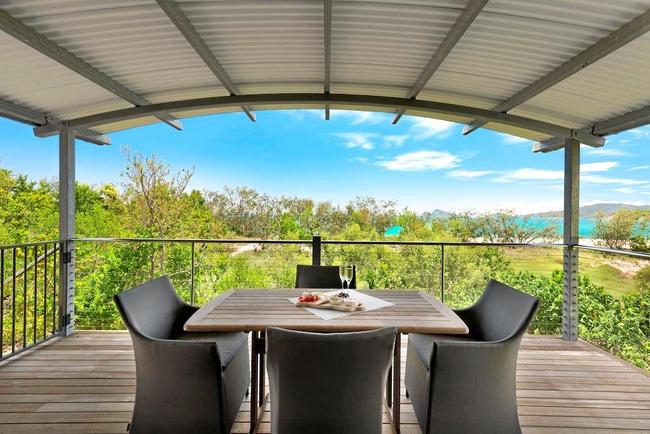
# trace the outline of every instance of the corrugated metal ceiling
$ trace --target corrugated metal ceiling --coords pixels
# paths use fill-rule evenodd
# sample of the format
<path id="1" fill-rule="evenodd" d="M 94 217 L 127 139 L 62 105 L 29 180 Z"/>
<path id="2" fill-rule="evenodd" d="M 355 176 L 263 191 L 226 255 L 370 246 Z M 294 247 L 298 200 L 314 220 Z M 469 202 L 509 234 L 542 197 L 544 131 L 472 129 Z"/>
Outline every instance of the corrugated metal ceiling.
<path id="1" fill-rule="evenodd" d="M 650 0 L 548 0 L 541 2 L 514 0 L 490 0 L 420 93 L 417 98 L 491 109 L 650 8 Z M 0 8 L 152 103 L 229 94 L 154 0 L 0 0 Z M 324 0 L 179 1 L 178 5 L 242 93 L 322 92 L 324 76 Z M 423 69 L 467 5 L 467 0 L 417 1 L 398 0 L 338 1 L 332 5 L 331 92 L 406 97 Z M 511 113 L 572 128 L 582 128 L 650 104 L 650 37 L 643 36 L 511 110 Z M 0 31 L 3 62 L 0 66 L 0 98 L 63 119 L 68 119 L 132 106 L 127 102 Z M 98 130 L 109 131 L 151 122 L 152 117 L 103 125 Z M 491 124 L 495 128 L 538 139 L 538 133 Z M 211 111 L 175 113 L 181 117 Z M 456 117 L 457 121 L 470 122 L 470 118 Z"/>

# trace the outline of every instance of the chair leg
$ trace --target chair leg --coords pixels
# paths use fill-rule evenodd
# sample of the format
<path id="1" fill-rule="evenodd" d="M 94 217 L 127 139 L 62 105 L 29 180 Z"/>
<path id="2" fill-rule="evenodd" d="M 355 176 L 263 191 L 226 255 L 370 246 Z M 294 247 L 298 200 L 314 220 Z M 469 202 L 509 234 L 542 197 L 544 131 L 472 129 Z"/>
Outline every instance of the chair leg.
<path id="1" fill-rule="evenodd" d="M 392 385 L 393 381 L 392 378 L 392 366 L 388 371 L 386 387 L 386 400 L 388 407 L 392 407 L 392 394 L 393 396 Z"/>
<path id="2" fill-rule="evenodd" d="M 405 394 L 406 392 L 406 398 L 410 398 L 408 390 L 406 390 Z"/>

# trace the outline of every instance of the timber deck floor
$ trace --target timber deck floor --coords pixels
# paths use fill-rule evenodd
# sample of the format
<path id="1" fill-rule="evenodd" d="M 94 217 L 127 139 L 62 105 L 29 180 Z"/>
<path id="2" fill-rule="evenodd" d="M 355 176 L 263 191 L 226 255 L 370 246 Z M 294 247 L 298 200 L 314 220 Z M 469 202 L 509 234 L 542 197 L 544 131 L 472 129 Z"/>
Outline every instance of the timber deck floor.
<path id="1" fill-rule="evenodd" d="M 0 364 L 0 433 L 125 433 L 131 415 L 135 385 L 135 368 L 130 336 L 124 332 L 77 332 L 73 336 L 53 339 L 13 359 Z M 585 342 L 566 342 L 557 337 L 527 336 L 523 341 L 518 360 L 518 397 L 520 420 L 524 433 L 597 433 L 650 432 L 650 378 L 646 373 L 628 365 Z M 420 433 L 413 411 L 402 387 L 402 434 Z M 248 433 L 249 402 L 245 402 L 232 433 Z M 258 432 L 264 434 L 269 432 L 270 413 L 267 405 Z M 392 432 L 388 415 L 384 415 L 384 433 Z M 406 339 L 403 339 L 403 356 L 405 361 Z"/>

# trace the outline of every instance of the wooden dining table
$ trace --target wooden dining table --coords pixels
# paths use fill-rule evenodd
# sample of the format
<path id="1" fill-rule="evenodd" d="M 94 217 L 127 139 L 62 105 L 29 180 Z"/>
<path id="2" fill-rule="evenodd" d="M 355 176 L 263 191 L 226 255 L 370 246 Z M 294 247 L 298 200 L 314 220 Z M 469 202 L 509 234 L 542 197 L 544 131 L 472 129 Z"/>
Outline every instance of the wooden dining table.
<path id="1" fill-rule="evenodd" d="M 184 325 L 185 332 L 224 332 L 243 331 L 252 333 L 251 384 L 250 394 L 251 434 L 258 424 L 258 409 L 264 405 L 265 375 L 265 330 L 270 326 L 310 332 L 349 332 L 370 330 L 382 327 L 393 327 L 397 328 L 393 365 L 387 383 L 386 398 L 392 414 L 392 421 L 396 432 L 400 432 L 400 378 L 401 356 L 401 334 L 414 333 L 441 334 L 468 334 L 468 327 L 448 306 L 426 293 L 415 290 L 396 289 L 362 290 L 363 293 L 393 303 L 393 305 L 370 311 L 360 311 L 344 317 L 325 320 L 290 302 L 289 298 L 296 297 L 307 291 L 327 291 L 322 289 L 232 289 L 211 300 L 191 316 Z"/>

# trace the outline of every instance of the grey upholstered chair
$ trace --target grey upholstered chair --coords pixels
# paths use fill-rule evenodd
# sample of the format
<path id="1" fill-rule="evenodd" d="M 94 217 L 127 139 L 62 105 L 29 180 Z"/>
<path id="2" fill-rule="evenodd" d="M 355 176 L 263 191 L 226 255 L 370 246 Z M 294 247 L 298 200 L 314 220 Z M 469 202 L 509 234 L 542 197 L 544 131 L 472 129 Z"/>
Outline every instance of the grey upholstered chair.
<path id="1" fill-rule="evenodd" d="M 116 295 L 115 302 L 132 338 L 136 363 L 136 400 L 130 429 L 130 433 L 229 433 L 247 390 L 250 378 L 247 338 L 246 333 L 182 333 L 183 323 L 198 309 L 184 303 L 177 295 L 168 277 L 164 276 Z"/>
<path id="2" fill-rule="evenodd" d="M 452 434 L 493 433 L 521 433 L 518 417 L 516 394 L 516 363 L 520 342 L 538 307 L 538 299 L 492 279 L 479 300 L 471 308 L 455 311 L 469 328 L 469 335 L 456 337 L 435 335 L 409 334 L 405 384 L 423 434 L 438 433 Z"/>
<path id="3" fill-rule="evenodd" d="M 267 358 L 271 400 L 271 433 L 276 434 L 316 434 L 325 433 L 367 434 L 382 433 L 382 402 L 388 369 L 392 359 L 396 328 L 385 328 L 364 332 L 323 334 L 292 331 L 276 328 L 268 328 L 266 336 L 267 342 Z"/>
<path id="4" fill-rule="evenodd" d="M 339 275 L 339 266 L 333 266 L 298 265 L 296 275 L 296 288 L 341 288 L 341 281 Z M 350 283 L 349 288 L 352 289 L 356 289 L 356 267 L 353 265 L 353 278 Z"/>

